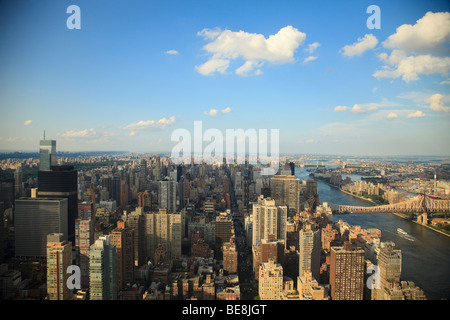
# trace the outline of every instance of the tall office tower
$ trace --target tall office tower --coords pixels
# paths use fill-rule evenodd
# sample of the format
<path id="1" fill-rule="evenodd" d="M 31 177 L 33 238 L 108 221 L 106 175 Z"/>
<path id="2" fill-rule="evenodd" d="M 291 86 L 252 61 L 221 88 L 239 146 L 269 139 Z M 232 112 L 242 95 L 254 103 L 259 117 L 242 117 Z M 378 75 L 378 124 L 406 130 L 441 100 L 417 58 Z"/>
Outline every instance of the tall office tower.
<path id="1" fill-rule="evenodd" d="M 257 204 L 253 204 L 252 219 L 252 245 L 255 245 L 263 239 L 268 239 L 271 234 L 277 239 L 287 240 L 286 239 L 287 207 L 284 205 L 276 205 L 276 201 L 272 199 L 260 196 Z"/>
<path id="2" fill-rule="evenodd" d="M 181 176 L 178 183 L 178 196 L 179 202 L 178 209 L 181 210 L 185 207 L 186 190 L 185 185 L 185 177 L 183 176 Z"/>
<path id="3" fill-rule="evenodd" d="M 119 175 L 118 174 L 114 174 L 112 181 L 112 190 L 110 191 L 110 195 L 114 201 L 115 199 L 118 206 L 119 205 L 120 205 L 121 184 L 121 180 Z"/>
<path id="4" fill-rule="evenodd" d="M 219 254 L 220 252 L 219 248 L 222 248 L 223 244 L 230 241 L 229 240 L 233 233 L 233 222 L 231 218 L 226 212 L 222 212 L 216 217 L 215 224 L 215 249 L 216 247 L 215 253 Z"/>
<path id="5" fill-rule="evenodd" d="M 68 200 L 68 215 L 67 219 L 68 227 L 68 240 L 74 242 L 75 232 L 75 220 L 78 214 L 78 185 L 77 172 L 73 166 L 67 165 L 62 166 L 53 166 L 47 171 L 38 171 L 38 198 L 64 198 Z"/>
<path id="6" fill-rule="evenodd" d="M 315 279 L 319 279 L 320 273 L 320 263 L 321 241 L 321 235 L 320 230 L 313 231 L 310 224 L 306 224 L 304 228 L 299 232 L 299 275 L 303 275 L 305 271 L 311 271 L 312 275 Z"/>
<path id="7" fill-rule="evenodd" d="M 123 180 L 121 181 L 120 194 L 120 205 L 124 207 L 128 205 L 129 203 L 129 187 L 125 180 Z"/>
<path id="8" fill-rule="evenodd" d="M 159 181 L 158 200 L 159 209 L 167 209 L 167 213 L 175 213 L 177 208 L 176 205 L 177 186 L 177 182 L 172 180 L 162 180 L 164 181 Z"/>
<path id="9" fill-rule="evenodd" d="M 128 226 L 134 230 L 134 260 L 135 266 L 140 266 L 145 263 L 146 256 L 145 237 L 145 229 L 144 212 L 142 207 L 138 207 L 133 211 L 129 215 L 127 220 Z"/>
<path id="10" fill-rule="evenodd" d="M 40 155 L 39 170 L 42 171 L 47 171 L 51 169 L 51 166 L 55 166 L 57 164 L 56 155 L 56 141 L 54 140 L 45 140 L 44 136 L 44 140 L 40 140 Z"/>
<path id="11" fill-rule="evenodd" d="M 70 275 L 67 271 L 68 267 L 72 264 L 72 244 L 64 239 L 64 235 L 60 233 L 47 234 L 46 250 L 47 262 L 47 293 L 50 300 L 72 300 L 72 293 L 67 284 L 67 280 Z"/>
<path id="12" fill-rule="evenodd" d="M 372 300 L 384 300 L 384 292 L 386 288 L 390 288 L 392 283 L 400 283 L 401 269 L 402 261 L 402 257 L 401 250 L 395 247 L 395 243 L 383 243 L 381 248 L 377 256 L 379 277 L 379 288 L 374 287 L 372 290 Z"/>
<path id="13" fill-rule="evenodd" d="M 330 278 L 331 296 L 332 300 L 363 300 L 364 282 L 364 250 L 355 246 L 348 242 L 347 242 L 341 247 L 331 247 L 330 262 Z"/>
<path id="14" fill-rule="evenodd" d="M 102 236 L 92 244 L 90 248 L 89 271 L 89 284 L 90 300 L 117 300 L 117 293 L 118 289 L 117 284 L 117 265 L 116 250 L 115 246 L 111 244 L 109 235 Z"/>
<path id="15" fill-rule="evenodd" d="M 14 185 L 15 185 L 14 179 L 12 179 L 2 178 L 0 182 L 0 201 L 4 202 L 4 210 L 8 209 L 13 207 L 15 198 L 14 193 L 15 195 L 15 189 Z"/>
<path id="16" fill-rule="evenodd" d="M 124 289 L 127 282 L 132 282 L 134 279 L 134 230 L 130 228 L 122 221 L 118 221 L 117 226 L 110 234 L 110 243 L 116 247 L 117 271 L 117 279 L 118 289 Z"/>
<path id="17" fill-rule="evenodd" d="M 102 188 L 102 190 L 106 190 L 110 193 L 108 194 L 111 195 L 113 190 L 112 183 L 112 176 L 110 175 L 106 175 L 106 174 L 101 177 L 100 181 Z"/>
<path id="18" fill-rule="evenodd" d="M 283 269 L 280 263 L 276 263 L 271 259 L 269 261 L 261 264 L 259 271 L 259 286 L 258 290 L 260 299 L 263 300 L 279 300 L 281 294 L 283 290 Z"/>
<path id="19" fill-rule="evenodd" d="M 146 159 L 142 159 L 140 163 L 139 180 L 139 191 L 145 191 L 147 188 L 147 174 L 148 176 L 147 167 L 147 163 Z"/>
<path id="20" fill-rule="evenodd" d="M 63 233 L 63 240 L 67 240 L 67 215 L 68 199 L 44 198 L 22 198 L 15 201 L 15 253 L 16 257 L 45 257 L 47 253 L 46 250 L 47 235 L 53 233 Z"/>
<path id="21" fill-rule="evenodd" d="M 18 166 L 15 171 L 14 173 L 15 189 L 15 198 L 19 198 L 22 197 L 23 189 L 22 166 Z"/>
<path id="22" fill-rule="evenodd" d="M 245 210 L 249 210 L 249 186 L 250 180 L 248 175 L 244 175 L 243 179 L 242 180 L 242 195 L 243 209 Z"/>
<path id="23" fill-rule="evenodd" d="M 159 181 L 161 178 L 161 165 L 160 154 L 157 154 L 155 158 L 155 168 L 153 169 L 154 181 Z"/>
<path id="24" fill-rule="evenodd" d="M 298 213 L 300 209 L 300 180 L 294 176 L 280 175 L 275 175 L 270 181 L 270 191 L 272 199 L 274 199 L 276 205 L 287 205 L 289 212 L 293 212 Z"/>
<path id="25" fill-rule="evenodd" d="M 238 271 L 238 253 L 235 242 L 235 238 L 231 237 L 229 242 L 224 243 L 223 246 L 223 270 L 229 273 L 230 274 L 239 272 Z"/>
<path id="26" fill-rule="evenodd" d="M 295 175 L 295 163 L 291 162 L 289 162 L 289 166 L 291 171 L 291 175 L 295 176 L 293 175 Z"/>
<path id="27" fill-rule="evenodd" d="M 153 259 L 156 250 L 160 245 L 166 252 L 166 257 L 170 260 L 181 258 L 181 246 L 183 223 L 183 213 L 169 214 L 166 209 L 160 209 L 158 213 L 154 212 L 148 213 L 144 215 L 145 223 L 145 227 L 147 256 Z"/>

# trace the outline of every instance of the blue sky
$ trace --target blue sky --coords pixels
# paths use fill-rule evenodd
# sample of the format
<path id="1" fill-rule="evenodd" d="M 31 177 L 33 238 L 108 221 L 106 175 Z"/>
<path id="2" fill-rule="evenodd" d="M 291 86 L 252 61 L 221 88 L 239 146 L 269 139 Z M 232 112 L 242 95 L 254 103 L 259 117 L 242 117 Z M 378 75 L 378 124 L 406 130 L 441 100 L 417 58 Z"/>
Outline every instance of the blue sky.
<path id="1" fill-rule="evenodd" d="M 193 121 L 202 121 L 204 129 L 280 129 L 280 152 L 323 154 L 388 155 L 426 154 L 431 155 L 450 155 L 450 63 L 449 59 L 450 25 L 449 2 L 443 1 L 132 1 L 10 1 L 0 3 L 0 150 L 37 150 L 45 129 L 47 138 L 57 139 L 57 149 L 63 151 L 100 150 L 121 150 L 141 152 L 170 151 L 173 145 L 170 134 L 177 128 L 193 129 Z M 70 15 L 65 11 L 71 4 L 81 8 L 81 29 L 67 29 L 66 22 Z M 366 21 L 371 15 L 365 11 L 373 3 L 381 9 L 381 29 L 367 29 Z"/>

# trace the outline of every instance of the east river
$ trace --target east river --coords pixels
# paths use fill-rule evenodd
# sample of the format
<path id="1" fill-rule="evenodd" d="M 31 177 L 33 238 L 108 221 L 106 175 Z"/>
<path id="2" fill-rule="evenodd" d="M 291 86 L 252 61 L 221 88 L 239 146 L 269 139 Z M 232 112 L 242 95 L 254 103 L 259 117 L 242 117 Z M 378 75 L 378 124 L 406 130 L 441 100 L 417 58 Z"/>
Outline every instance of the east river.
<path id="1" fill-rule="evenodd" d="M 450 237 L 438 233 L 425 227 L 399 217 L 391 213 L 370 213 L 368 214 L 341 214 L 333 216 L 333 221 L 337 221 L 340 219 L 347 222 L 351 225 L 359 225 L 363 228 L 376 228 L 381 230 L 381 241 L 392 241 L 398 245 L 402 252 L 402 280 L 411 281 L 424 290 L 427 299 L 431 300 L 450 299 Z M 346 205 L 363 206 L 372 206 L 370 202 L 354 197 L 343 192 L 322 182 L 317 181 L 320 201 Z M 302 168 L 296 168 L 296 177 L 302 179 L 310 179 L 309 172 Z M 397 233 L 397 227 L 405 230 L 409 235 L 408 237 L 402 236 Z"/>

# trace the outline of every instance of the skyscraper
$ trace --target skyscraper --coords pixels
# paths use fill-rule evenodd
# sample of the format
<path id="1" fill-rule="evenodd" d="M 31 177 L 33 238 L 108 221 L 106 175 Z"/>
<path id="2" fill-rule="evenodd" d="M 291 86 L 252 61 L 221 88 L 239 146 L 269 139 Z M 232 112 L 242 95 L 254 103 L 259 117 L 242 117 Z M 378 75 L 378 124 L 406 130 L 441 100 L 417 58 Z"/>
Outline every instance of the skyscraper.
<path id="1" fill-rule="evenodd" d="M 176 203 L 177 187 L 177 182 L 172 180 L 164 180 L 159 182 L 158 199 L 159 209 L 167 209 L 167 213 L 175 213 L 177 209 Z"/>
<path id="2" fill-rule="evenodd" d="M 90 250 L 90 259 L 89 276 L 90 282 L 89 286 L 90 298 L 92 300 L 117 300 L 117 265 L 116 250 L 115 246 L 110 243 L 110 237 L 106 235 L 101 237 L 92 244 Z"/>
<path id="3" fill-rule="evenodd" d="M 72 293 L 67 284 L 67 280 L 70 275 L 67 271 L 68 267 L 72 264 L 72 244 L 64 239 L 64 235 L 60 233 L 52 233 L 47 236 L 47 289 L 47 293 L 50 300 L 70 300 L 72 297 Z"/>
<path id="4" fill-rule="evenodd" d="M 63 233 L 62 239 L 67 241 L 67 215 L 68 199 L 46 198 L 23 198 L 16 200 L 15 217 L 15 253 L 17 257 L 45 257 L 46 253 L 47 235 L 54 233 Z"/>
<path id="5" fill-rule="evenodd" d="M 39 170 L 42 171 L 46 171 L 50 170 L 51 166 L 57 165 L 56 160 L 56 141 L 54 140 L 45 140 L 45 136 L 44 135 L 44 140 L 40 140 L 40 157 Z"/>
<path id="6" fill-rule="evenodd" d="M 304 271 L 311 271 L 312 275 L 315 279 L 319 279 L 320 273 L 320 259 L 321 241 L 320 230 L 313 231 L 310 224 L 306 224 L 304 229 L 300 230 L 299 235 L 299 275 L 304 275 Z"/>
<path id="7" fill-rule="evenodd" d="M 117 284 L 119 289 L 124 289 L 127 282 L 132 282 L 134 279 L 134 230 L 127 226 L 124 221 L 118 221 L 117 226 L 110 234 L 110 243 L 115 246 L 116 250 L 117 268 Z"/>
<path id="8" fill-rule="evenodd" d="M 275 199 L 260 197 L 257 204 L 253 204 L 252 219 L 252 245 L 255 245 L 263 239 L 268 239 L 271 234 L 277 239 L 286 240 L 287 207 L 283 205 L 276 205 Z"/>
<path id="9" fill-rule="evenodd" d="M 348 242 L 347 242 L 341 247 L 331 247 L 330 262 L 330 278 L 331 296 L 332 300 L 363 300 L 364 282 L 364 250 L 355 246 Z"/>
<path id="10" fill-rule="evenodd" d="M 78 204 L 78 218 L 75 222 L 75 242 L 76 254 L 81 274 L 81 284 L 82 288 L 89 288 L 89 253 L 90 247 L 94 241 L 94 226 L 93 207 L 93 203 L 86 202 Z"/>
<path id="11" fill-rule="evenodd" d="M 14 173 L 15 187 L 15 198 L 19 198 L 22 197 L 23 189 L 22 166 L 18 166 L 15 171 Z"/>
<path id="12" fill-rule="evenodd" d="M 166 209 L 160 209 L 159 212 L 146 213 L 144 217 L 145 221 L 145 230 L 146 240 L 147 256 L 153 258 L 156 250 L 158 246 L 162 246 L 166 252 L 166 257 L 169 259 L 176 259 L 181 257 L 181 246 L 183 223 L 183 213 L 174 213 L 172 214 L 168 213 Z"/>
<path id="13" fill-rule="evenodd" d="M 384 300 L 384 291 L 390 288 L 392 283 L 400 283 L 400 279 L 402 266 L 402 255 L 401 250 L 396 247 L 394 243 L 383 243 L 381 248 L 377 256 L 379 277 L 379 288 L 374 287 L 372 290 L 372 300 Z"/>
<path id="14" fill-rule="evenodd" d="M 300 180 L 294 176 L 280 175 L 275 175 L 270 181 L 270 190 L 272 199 L 274 199 L 276 205 L 287 205 L 289 212 L 293 212 L 298 213 L 300 209 Z"/>
<path id="15" fill-rule="evenodd" d="M 38 198 L 63 198 L 68 200 L 68 204 L 67 230 L 68 240 L 74 242 L 75 230 L 75 220 L 78 214 L 78 174 L 72 165 L 65 165 L 63 166 L 51 166 L 49 170 L 45 171 L 38 171 Z"/>
<path id="16" fill-rule="evenodd" d="M 145 239 L 145 229 L 144 212 L 142 207 L 138 207 L 133 211 L 129 215 L 127 220 L 128 226 L 134 230 L 134 260 L 135 266 L 139 266 L 144 264 L 146 256 Z"/>

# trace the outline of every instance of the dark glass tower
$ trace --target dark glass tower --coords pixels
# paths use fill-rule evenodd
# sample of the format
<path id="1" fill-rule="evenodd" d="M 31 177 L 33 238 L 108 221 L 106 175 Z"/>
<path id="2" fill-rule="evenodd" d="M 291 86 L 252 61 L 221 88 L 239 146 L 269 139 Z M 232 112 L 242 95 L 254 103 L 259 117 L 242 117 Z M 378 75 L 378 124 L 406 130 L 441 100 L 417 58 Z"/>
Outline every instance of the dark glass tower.
<path id="1" fill-rule="evenodd" d="M 63 166 L 51 166 L 49 171 L 38 171 L 38 197 L 65 198 L 68 200 L 68 240 L 73 242 L 75 234 L 75 220 L 78 214 L 77 172 L 72 165 L 65 165 Z"/>

